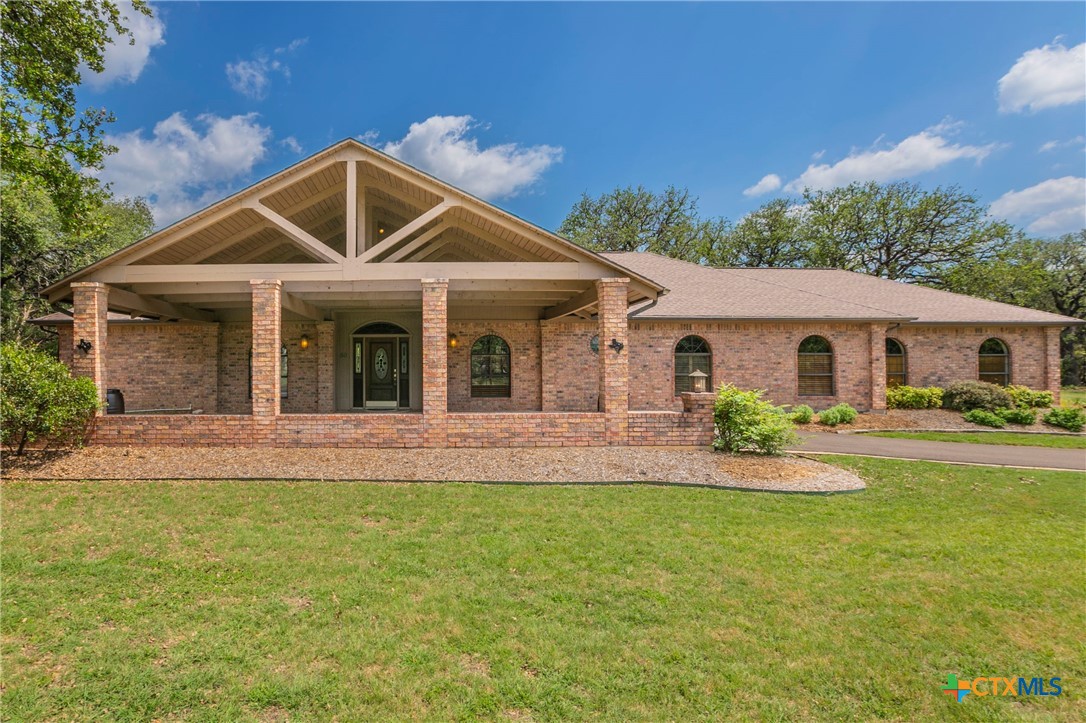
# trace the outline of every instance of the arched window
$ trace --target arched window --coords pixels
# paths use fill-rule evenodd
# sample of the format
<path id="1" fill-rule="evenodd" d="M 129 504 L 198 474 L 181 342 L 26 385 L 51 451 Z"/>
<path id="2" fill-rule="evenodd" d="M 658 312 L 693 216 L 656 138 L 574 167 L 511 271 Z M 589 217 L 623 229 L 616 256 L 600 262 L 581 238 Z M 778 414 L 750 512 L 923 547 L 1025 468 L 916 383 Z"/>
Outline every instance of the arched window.
<path id="1" fill-rule="evenodd" d="M 982 343 L 979 350 L 979 377 L 980 381 L 1006 386 L 1010 383 L 1010 372 L 1009 353 L 1007 347 L 1000 339 L 990 338 Z"/>
<path id="2" fill-rule="evenodd" d="M 511 389 L 510 350 L 508 345 L 502 338 L 495 335 L 487 335 L 476 340 L 472 346 L 470 358 L 471 376 L 471 397 L 511 397 Z"/>
<path id="3" fill-rule="evenodd" d="M 674 364 L 675 374 L 674 383 L 675 395 L 693 390 L 689 374 L 698 370 L 708 375 L 706 382 L 706 390 L 712 390 L 712 369 L 711 350 L 707 342 L 699 336 L 691 335 L 683 338 L 677 343 L 674 353 Z"/>
<path id="4" fill-rule="evenodd" d="M 907 385 L 907 365 L 906 352 L 902 343 L 895 339 L 887 337 L 885 343 L 886 379 L 887 388 Z"/>
<path id="5" fill-rule="evenodd" d="M 809 336 L 800 343 L 798 351 L 798 392 L 800 396 L 834 396 L 834 366 L 833 351 L 829 341 L 820 336 Z"/>

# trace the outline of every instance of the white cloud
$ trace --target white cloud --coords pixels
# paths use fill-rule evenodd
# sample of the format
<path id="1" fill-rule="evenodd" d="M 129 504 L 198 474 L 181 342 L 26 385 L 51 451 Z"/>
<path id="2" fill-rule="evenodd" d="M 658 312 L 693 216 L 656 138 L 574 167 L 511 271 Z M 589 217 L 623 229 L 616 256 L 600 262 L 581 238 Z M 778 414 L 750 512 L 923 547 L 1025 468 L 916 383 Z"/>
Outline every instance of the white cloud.
<path id="1" fill-rule="evenodd" d="M 294 136 L 289 136 L 278 142 L 281 145 L 294 154 L 301 155 L 304 151 L 302 146 Z"/>
<path id="2" fill-rule="evenodd" d="M 524 146 L 514 143 L 502 144 L 480 149 L 477 139 L 467 136 L 476 126 L 471 116 L 435 116 L 411 125 L 406 136 L 400 140 L 386 143 L 381 150 L 480 197 L 491 199 L 513 196 L 536 182 L 551 165 L 561 160 L 564 149 L 548 145 Z"/>
<path id="3" fill-rule="evenodd" d="M 1045 143 L 1039 148 L 1039 152 L 1043 153 L 1064 148 L 1079 146 L 1086 144 L 1086 136 L 1080 135 L 1065 141 L 1052 140 Z"/>
<path id="4" fill-rule="evenodd" d="M 1023 54 L 1006 74 L 998 81 L 999 110 L 1004 113 L 1034 111 L 1063 105 L 1079 103 L 1086 99 L 1086 42 L 1069 49 L 1057 40 L 1051 44 L 1030 50 Z"/>
<path id="5" fill-rule="evenodd" d="M 161 227 L 219 199 L 233 190 L 234 182 L 250 173 L 256 163 L 265 157 L 272 130 L 257 123 L 257 114 L 236 115 L 226 118 L 208 114 L 198 116 L 194 125 L 180 113 L 175 113 L 154 126 L 150 137 L 145 136 L 142 129 L 114 136 L 108 136 L 106 141 L 118 147 L 118 152 L 107 158 L 99 179 L 112 184 L 113 191 L 123 197 L 145 196 L 151 202 L 157 225 Z"/>
<path id="6" fill-rule="evenodd" d="M 811 160 L 816 161 L 821 159 L 825 154 L 827 150 L 823 149 L 812 154 Z"/>
<path id="7" fill-rule="evenodd" d="M 291 78 L 290 68 L 282 58 L 292 54 L 308 42 L 308 37 L 294 40 L 284 47 L 276 48 L 271 56 L 259 50 L 254 53 L 252 58 L 227 64 L 225 69 L 229 85 L 236 91 L 255 100 L 261 100 L 267 96 L 273 74 L 281 74 L 287 81 Z"/>
<path id="8" fill-rule="evenodd" d="M 751 197 L 765 194 L 779 189 L 783 183 L 781 179 L 778 175 L 770 173 L 764 176 L 762 179 L 752 186 L 747 188 L 743 191 L 743 195 L 747 197 Z"/>
<path id="9" fill-rule="evenodd" d="M 156 8 L 151 7 L 153 17 L 148 17 L 134 10 L 129 2 L 123 2 L 118 5 L 123 18 L 122 25 L 128 28 L 132 36 L 118 38 L 111 28 L 109 34 L 112 41 L 105 49 L 103 58 L 104 72 L 96 73 L 84 66 L 80 68 L 83 80 L 95 90 L 101 90 L 115 82 L 132 83 L 136 81 L 149 61 L 152 49 L 165 44 L 165 27 Z"/>
<path id="10" fill-rule="evenodd" d="M 374 129 L 370 129 L 364 133 L 356 136 L 357 140 L 367 145 L 374 146 L 375 145 L 380 134 L 378 130 Z"/>
<path id="11" fill-rule="evenodd" d="M 798 192 L 806 188 L 823 189 L 844 185 L 856 181 L 875 181 L 882 182 L 903 179 L 936 169 L 951 162 L 964 159 L 982 160 L 999 146 L 995 143 L 982 146 L 965 145 L 951 142 L 948 138 L 961 124 L 944 121 L 939 124 L 913 135 L 890 147 L 880 149 L 881 136 L 871 148 L 863 150 L 853 150 L 849 155 L 833 164 L 812 164 L 798 177 L 785 185 L 785 191 Z"/>
<path id="12" fill-rule="evenodd" d="M 1020 223 L 1025 223 L 1028 232 L 1040 235 L 1058 235 L 1086 228 L 1086 178 L 1067 176 L 1062 178 L 1050 179 L 1019 191 L 1010 190 L 990 205 L 990 214 Z"/>

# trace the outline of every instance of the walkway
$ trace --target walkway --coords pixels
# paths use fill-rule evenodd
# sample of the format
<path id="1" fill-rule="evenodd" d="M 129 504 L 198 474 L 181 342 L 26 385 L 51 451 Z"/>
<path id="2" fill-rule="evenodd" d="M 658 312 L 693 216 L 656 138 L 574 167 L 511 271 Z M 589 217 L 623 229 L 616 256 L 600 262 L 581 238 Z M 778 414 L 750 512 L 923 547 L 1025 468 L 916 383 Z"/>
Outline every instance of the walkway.
<path id="1" fill-rule="evenodd" d="M 794 451 L 805 454 L 843 454 L 999 466 L 1086 471 L 1086 450 L 960 443 L 877 437 L 861 434 L 801 433 L 804 440 Z"/>

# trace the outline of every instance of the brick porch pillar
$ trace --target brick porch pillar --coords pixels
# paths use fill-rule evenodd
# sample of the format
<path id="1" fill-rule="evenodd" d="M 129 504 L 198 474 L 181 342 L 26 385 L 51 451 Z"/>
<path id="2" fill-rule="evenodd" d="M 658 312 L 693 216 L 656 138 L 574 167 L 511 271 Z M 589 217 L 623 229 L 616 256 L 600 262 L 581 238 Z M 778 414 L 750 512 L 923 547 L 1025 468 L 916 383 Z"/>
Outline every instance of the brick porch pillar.
<path id="1" fill-rule="evenodd" d="M 629 379 L 628 363 L 629 353 L 627 327 L 628 291 L 629 279 L 625 278 L 597 279 L 598 303 L 599 366 L 599 391 L 600 409 L 605 415 L 607 445 L 624 445 L 628 443 Z M 612 341 L 616 341 L 623 346 L 618 352 L 612 347 Z"/>
<path id="2" fill-rule="evenodd" d="M 73 329 L 71 341 L 71 371 L 73 375 L 91 378 L 98 388 L 99 400 L 104 403 L 106 392 L 106 363 L 108 295 L 109 287 L 99 282 L 74 282 L 71 286 L 73 293 Z M 83 340 L 91 344 L 90 349 L 85 353 L 76 347 Z"/>
<path id="3" fill-rule="evenodd" d="M 266 418 L 280 415 L 280 368 L 282 305 L 282 282 L 278 280 L 252 280 L 252 355 L 251 359 L 252 381 L 252 416 Z"/>
<path id="4" fill-rule="evenodd" d="M 317 322 L 316 352 L 318 356 L 317 367 L 317 384 L 318 390 L 317 409 L 318 413 L 331 413 L 335 411 L 334 387 L 335 389 L 334 370 L 335 347 L 334 340 L 335 322 Z"/>
<path id="5" fill-rule="evenodd" d="M 1045 388 L 1053 393 L 1054 402 L 1057 406 L 1060 402 L 1062 374 L 1060 350 L 1060 338 L 1062 329 L 1058 327 L 1044 327 L 1044 350 Z"/>
<path id="6" fill-rule="evenodd" d="M 886 359 L 885 355 L 886 333 L 885 326 L 873 323 L 870 327 L 870 411 L 877 413 L 886 412 Z"/>
<path id="7" fill-rule="evenodd" d="M 424 447 L 445 447 L 447 443 L 448 355 L 447 337 L 448 279 L 422 279 L 422 344 L 423 366 L 422 393 L 424 435 Z"/>

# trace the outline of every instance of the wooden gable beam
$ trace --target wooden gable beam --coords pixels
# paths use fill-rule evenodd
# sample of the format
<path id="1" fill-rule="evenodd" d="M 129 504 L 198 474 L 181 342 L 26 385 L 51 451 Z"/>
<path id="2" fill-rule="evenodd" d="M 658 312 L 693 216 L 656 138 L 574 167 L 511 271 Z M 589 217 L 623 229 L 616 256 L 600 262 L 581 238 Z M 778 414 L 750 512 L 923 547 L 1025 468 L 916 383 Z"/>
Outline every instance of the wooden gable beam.
<path id="1" fill-rule="evenodd" d="M 544 311 L 544 319 L 549 320 L 570 314 L 578 314 L 584 310 L 598 303 L 597 289 L 593 286 L 581 293 L 560 304 L 550 307 Z"/>
<path id="2" fill-rule="evenodd" d="M 382 263 L 391 263 L 396 262 L 410 255 L 430 242 L 442 233 L 450 228 L 448 223 L 443 222 L 423 234 L 400 249 L 383 259 Z"/>
<path id="3" fill-rule="evenodd" d="M 309 302 L 299 298 L 291 293 L 283 291 L 281 295 L 281 303 L 283 308 L 305 318 L 319 321 L 323 321 L 325 317 L 325 312 Z"/>
<path id="4" fill-rule="evenodd" d="M 215 322 L 215 314 L 183 304 L 175 304 L 158 299 L 137 294 L 117 288 L 109 288 L 108 307 L 118 310 L 169 319 L 183 319 L 204 322 Z"/>
<path id="5" fill-rule="evenodd" d="M 438 219 L 453 208 L 457 207 L 460 203 L 445 201 L 427 211 L 367 250 L 358 257 L 358 262 L 365 263 L 371 261 L 374 257 L 392 249 L 402 241 L 429 223 Z"/>
<path id="6" fill-rule="evenodd" d="M 357 217 L 358 213 L 357 194 L 357 170 L 358 165 L 356 161 L 346 161 L 345 213 L 346 238 L 345 253 L 346 258 L 355 258 L 358 254 L 358 226 Z"/>
<path id="7" fill-rule="evenodd" d="M 458 229 L 469 235 L 513 254 L 520 260 L 527 261 L 541 261 L 541 257 L 532 254 L 528 251 L 481 228 L 471 225 L 462 219 L 458 218 L 452 222 Z"/>
<path id="8" fill-rule="evenodd" d="M 246 207 L 251 208 L 265 217 L 297 243 L 299 247 L 312 253 L 330 263 L 342 263 L 346 258 L 323 244 L 306 231 L 289 220 L 256 200 L 246 202 Z"/>
<path id="9" fill-rule="evenodd" d="M 439 251 L 452 242 L 451 236 L 446 236 L 435 243 L 427 247 L 421 249 L 410 257 L 406 262 L 420 262 L 425 259 L 432 257 Z"/>

